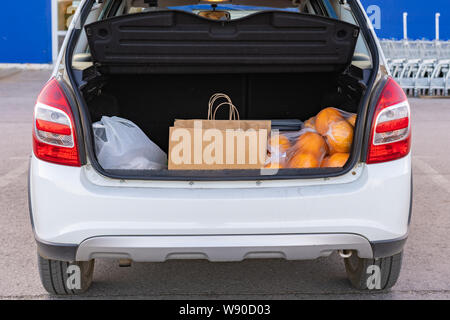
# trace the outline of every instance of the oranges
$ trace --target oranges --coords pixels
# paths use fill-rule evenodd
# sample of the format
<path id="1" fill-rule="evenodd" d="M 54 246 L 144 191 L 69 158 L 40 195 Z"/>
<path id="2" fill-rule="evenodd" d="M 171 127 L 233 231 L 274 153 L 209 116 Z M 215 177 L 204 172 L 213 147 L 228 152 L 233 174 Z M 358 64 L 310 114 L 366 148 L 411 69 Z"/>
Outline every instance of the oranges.
<path id="1" fill-rule="evenodd" d="M 317 130 L 315 128 L 315 123 L 316 117 L 313 117 L 309 119 L 305 122 L 304 123 L 304 128 L 309 129 Z"/>
<path id="2" fill-rule="evenodd" d="M 356 121 L 357 115 L 355 114 L 353 115 L 348 118 L 347 119 L 348 123 L 349 122 L 354 128 L 356 124 Z"/>
<path id="3" fill-rule="evenodd" d="M 267 164 L 266 164 L 264 168 L 267 169 L 280 169 L 284 168 L 284 165 L 279 162 L 271 162 Z"/>
<path id="4" fill-rule="evenodd" d="M 344 112 L 332 107 L 321 110 L 316 116 L 311 118 L 304 122 L 303 131 L 284 134 L 273 134 L 269 140 L 270 162 L 264 167 L 270 169 L 297 168 L 316 168 L 323 167 L 336 168 L 343 167 L 347 162 L 350 156 L 349 152 L 353 143 L 354 133 L 354 128 L 356 123 L 357 115 Z"/>
<path id="5" fill-rule="evenodd" d="M 271 152 L 276 152 L 278 149 L 279 153 L 284 153 L 288 151 L 291 146 L 289 139 L 285 136 L 281 134 L 274 134 L 276 135 L 272 135 L 269 141 L 269 150 L 271 150 Z"/>
<path id="6" fill-rule="evenodd" d="M 330 167 L 328 168 L 335 167 L 342 167 L 345 165 L 349 158 L 350 154 L 348 153 L 335 153 L 329 157 L 325 158 L 321 166 L 322 167 Z"/>
<path id="7" fill-rule="evenodd" d="M 312 154 L 308 153 L 297 152 L 290 160 L 289 163 L 289 167 L 292 168 L 315 168 L 319 167 L 320 163 L 316 157 Z"/>
<path id="8" fill-rule="evenodd" d="M 326 140 L 330 149 L 330 154 L 339 153 L 349 153 L 353 140 L 353 128 L 350 123 L 345 120 L 341 120 L 330 124 L 330 128 L 326 135 Z"/>
<path id="9" fill-rule="evenodd" d="M 296 150 L 303 153 L 308 153 L 313 154 L 316 158 L 321 159 L 327 154 L 328 148 L 325 139 L 317 133 L 313 132 L 307 132 L 299 137 L 295 145 Z"/>
<path id="10" fill-rule="evenodd" d="M 288 165 L 292 168 L 312 168 L 320 166 L 323 167 L 343 167 L 349 158 L 349 153 L 353 142 L 354 132 L 354 128 L 356 121 L 356 114 L 347 115 L 336 108 L 325 108 L 315 117 L 309 119 L 304 123 L 304 127 L 308 129 L 315 129 L 317 132 L 307 132 L 299 137 L 293 147 L 294 151 Z"/>
<path id="11" fill-rule="evenodd" d="M 289 162 L 289 168 L 314 168 L 319 167 L 322 159 L 327 154 L 328 148 L 325 139 L 316 132 L 306 132 L 299 137 L 296 142 L 293 148 L 293 154 Z"/>
<path id="12" fill-rule="evenodd" d="M 319 112 L 315 119 L 315 127 L 317 132 L 324 136 L 328 132 L 330 124 L 338 121 L 343 120 L 341 113 L 338 109 L 332 108 L 326 108 Z"/>

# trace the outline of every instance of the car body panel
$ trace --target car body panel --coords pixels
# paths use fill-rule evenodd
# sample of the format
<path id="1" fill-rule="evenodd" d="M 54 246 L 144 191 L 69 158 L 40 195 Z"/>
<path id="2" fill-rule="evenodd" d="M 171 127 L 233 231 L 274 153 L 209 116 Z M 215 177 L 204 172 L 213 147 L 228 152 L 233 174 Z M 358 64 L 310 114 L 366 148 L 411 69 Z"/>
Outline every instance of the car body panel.
<path id="1" fill-rule="evenodd" d="M 400 238 L 407 233 L 411 190 L 411 156 L 384 164 L 365 165 L 357 179 L 348 183 L 280 187 L 259 185 L 250 186 L 236 182 L 229 182 L 234 187 L 224 188 L 199 186 L 193 187 L 175 187 L 152 187 L 152 183 L 138 187 L 102 186 L 91 182 L 86 174 L 86 168 L 71 168 L 45 162 L 32 157 L 31 164 L 31 174 L 30 183 L 34 225 L 37 238 L 48 242 L 78 244 L 86 239 L 97 236 L 138 235 L 210 235 L 271 234 L 350 233 L 361 235 L 372 241 Z"/>

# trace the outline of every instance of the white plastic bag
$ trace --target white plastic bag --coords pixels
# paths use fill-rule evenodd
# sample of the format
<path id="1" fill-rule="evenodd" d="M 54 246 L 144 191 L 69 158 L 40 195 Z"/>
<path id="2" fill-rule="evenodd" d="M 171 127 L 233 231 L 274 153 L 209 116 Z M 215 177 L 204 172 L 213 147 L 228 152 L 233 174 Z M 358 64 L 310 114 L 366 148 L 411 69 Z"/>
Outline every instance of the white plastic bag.
<path id="1" fill-rule="evenodd" d="M 93 129 L 94 133 L 97 158 L 101 166 L 105 169 L 154 170 L 163 169 L 167 168 L 167 154 L 148 138 L 142 130 L 131 121 L 118 117 L 111 117 L 103 116 L 101 121 L 93 124 Z"/>

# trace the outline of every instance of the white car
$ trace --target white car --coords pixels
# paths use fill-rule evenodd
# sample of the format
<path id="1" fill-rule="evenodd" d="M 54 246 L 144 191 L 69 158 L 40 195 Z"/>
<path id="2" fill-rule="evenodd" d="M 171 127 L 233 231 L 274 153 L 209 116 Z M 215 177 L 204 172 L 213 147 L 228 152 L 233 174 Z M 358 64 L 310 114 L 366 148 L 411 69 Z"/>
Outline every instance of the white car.
<path id="1" fill-rule="evenodd" d="M 344 259 L 350 281 L 358 289 L 389 289 L 398 280 L 411 214 L 412 189 L 410 108 L 404 92 L 389 75 L 377 38 L 359 1 L 317 0 L 233 0 L 232 4 L 210 4 L 193 0 L 126 1 L 122 0 L 83 0 L 73 18 L 52 77 L 39 95 L 34 111 L 33 152 L 29 174 L 29 198 L 31 219 L 38 248 L 39 268 L 43 286 L 51 294 L 76 294 L 86 291 L 92 282 L 95 259 L 118 259 L 124 264 L 131 262 L 160 262 L 172 259 L 206 259 L 213 262 L 273 258 L 292 260 L 315 259 L 338 251 Z M 166 152 L 168 147 L 168 128 L 176 118 L 205 118 L 205 102 L 216 91 L 227 92 L 239 108 L 243 119 L 307 119 L 326 107 L 333 107 L 357 114 L 351 156 L 343 168 L 283 169 L 272 175 L 262 175 L 260 170 L 193 171 L 106 169 L 100 165 L 96 155 L 92 124 L 105 116 L 118 116 L 131 120 Z M 200 15 L 204 10 L 226 12 L 209 18 Z M 79 281 L 71 281 L 79 270 Z"/>

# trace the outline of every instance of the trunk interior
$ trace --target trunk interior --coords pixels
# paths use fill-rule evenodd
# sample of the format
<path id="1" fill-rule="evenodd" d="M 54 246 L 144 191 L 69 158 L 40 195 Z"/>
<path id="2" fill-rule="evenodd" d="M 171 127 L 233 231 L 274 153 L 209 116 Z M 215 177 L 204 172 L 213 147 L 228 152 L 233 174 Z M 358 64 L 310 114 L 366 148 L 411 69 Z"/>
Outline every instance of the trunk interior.
<path id="1" fill-rule="evenodd" d="M 93 79 L 84 89 L 84 95 L 87 101 L 91 122 L 99 121 L 103 115 L 110 116 L 118 116 L 130 120 L 140 127 L 150 139 L 166 152 L 168 151 L 169 127 L 173 125 L 175 119 L 206 119 L 208 99 L 216 92 L 228 94 L 239 111 L 241 119 L 261 120 L 294 119 L 304 121 L 314 116 L 325 107 L 334 107 L 348 112 L 357 113 L 363 89 L 355 77 L 334 73 L 319 72 L 312 73 L 213 74 L 112 74 Z M 224 120 L 227 116 L 227 107 L 216 118 Z"/>
<path id="2" fill-rule="evenodd" d="M 304 121 L 315 115 L 325 107 L 335 107 L 356 114 L 361 92 L 343 86 L 344 78 L 332 73 L 315 73 L 293 74 L 200 74 L 178 75 L 111 75 L 106 79 L 100 94 L 92 95 L 88 101 L 90 115 L 93 122 L 99 121 L 102 115 L 117 116 L 133 121 L 146 133 L 148 137 L 166 152 L 168 151 L 169 128 L 176 119 L 206 119 L 208 100 L 216 92 L 228 94 L 238 108 L 241 118 L 254 120 L 297 119 Z M 225 107 L 217 119 L 227 117 Z"/>
<path id="3" fill-rule="evenodd" d="M 351 64 L 359 31 L 357 26 L 337 20 L 297 13 L 281 12 L 262 12 L 245 18 L 224 23 L 201 18 L 195 15 L 176 11 L 161 11 L 108 19 L 85 26 L 94 66 L 79 72 L 80 87 L 87 105 L 91 123 L 99 121 L 102 116 L 118 116 L 132 121 L 143 130 L 146 135 L 164 151 L 168 153 L 169 129 L 176 119 L 207 119 L 208 100 L 215 93 L 227 93 L 239 111 L 241 120 L 267 120 L 290 119 L 305 121 L 327 107 L 332 107 L 358 114 L 361 102 L 371 70 L 363 70 Z M 150 176 L 187 177 L 256 176 L 252 170 L 227 170 L 225 174 L 218 171 L 206 173 L 198 171 L 186 172 L 179 170 L 146 170 L 147 172 L 133 172 L 136 177 Z M 306 169 L 285 169 L 279 175 L 301 176 Z M 308 171 L 320 173 L 342 171 L 342 168 L 315 168 Z M 216 119 L 226 119 L 227 108 L 223 108 Z M 130 176 L 132 169 L 116 174 Z"/>

